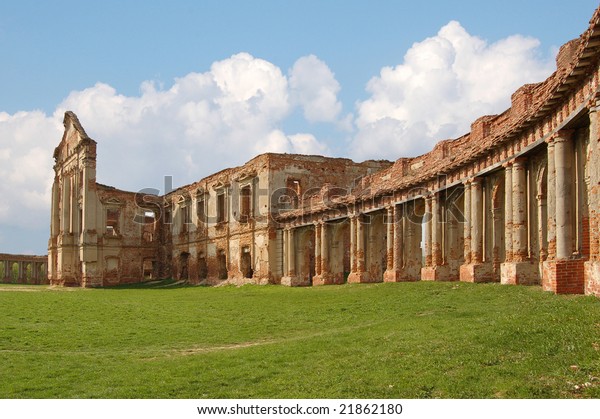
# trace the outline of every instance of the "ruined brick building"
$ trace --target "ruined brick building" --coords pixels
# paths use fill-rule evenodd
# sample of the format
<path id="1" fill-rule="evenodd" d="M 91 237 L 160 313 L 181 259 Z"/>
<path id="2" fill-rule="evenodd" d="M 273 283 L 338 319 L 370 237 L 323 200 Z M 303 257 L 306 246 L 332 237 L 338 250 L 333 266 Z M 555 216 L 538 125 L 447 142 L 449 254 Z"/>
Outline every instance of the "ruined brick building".
<path id="1" fill-rule="evenodd" d="M 429 280 L 537 284 L 556 293 L 584 293 L 600 295 L 600 9 L 595 11 L 588 28 L 578 39 L 568 42 L 558 51 L 556 72 L 543 82 L 523 86 L 512 95 L 512 106 L 500 115 L 484 116 L 473 122 L 470 133 L 456 139 L 443 141 L 427 154 L 415 158 L 357 163 L 344 159 L 270 153 L 258 156 L 242 166 L 225 170 L 159 197 L 123 191 L 96 183 L 96 142 L 88 137 L 74 113 L 65 113 L 65 133 L 55 152 L 55 178 L 53 188 L 48 263 L 51 284 L 101 286 L 170 277 L 196 283 L 278 283 L 292 286 L 360 282 Z"/>

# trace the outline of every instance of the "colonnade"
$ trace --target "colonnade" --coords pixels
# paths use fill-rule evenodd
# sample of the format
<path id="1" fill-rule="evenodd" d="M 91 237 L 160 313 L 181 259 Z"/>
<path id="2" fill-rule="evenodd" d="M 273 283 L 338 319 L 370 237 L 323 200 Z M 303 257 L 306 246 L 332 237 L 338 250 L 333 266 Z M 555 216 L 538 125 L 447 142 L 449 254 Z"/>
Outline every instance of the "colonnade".
<path id="1" fill-rule="evenodd" d="M 584 263 L 590 259 L 589 245 L 582 245 L 585 213 L 575 207 L 586 199 L 586 189 L 578 187 L 585 177 L 584 162 L 578 166 L 574 162 L 582 160 L 575 143 L 581 134 L 575 130 L 560 130 L 550 136 L 536 148 L 506 160 L 500 166 L 468 176 L 460 181 L 436 190 L 426 190 L 410 199 L 362 211 L 350 207 L 345 217 L 329 220 L 325 217 L 309 224 L 287 226 L 283 236 L 284 270 L 282 283 L 290 285 L 317 285 L 347 282 L 413 281 L 418 280 L 484 282 L 500 282 L 504 284 L 539 285 L 555 292 L 584 293 Z M 333 235 L 345 223 L 348 227 L 343 240 L 350 254 L 347 276 L 339 272 L 341 264 L 335 261 L 342 253 L 332 253 Z M 385 240 L 381 259 L 377 251 L 380 240 Z M 314 260 L 314 266 L 309 266 L 305 260 Z M 307 259 L 306 252 L 315 254 Z"/>
<path id="2" fill-rule="evenodd" d="M 14 255 L 6 254 L 0 254 L 0 274 L 1 282 L 5 283 L 40 284 L 44 284 L 48 283 L 47 274 L 47 258 L 39 256 Z"/>

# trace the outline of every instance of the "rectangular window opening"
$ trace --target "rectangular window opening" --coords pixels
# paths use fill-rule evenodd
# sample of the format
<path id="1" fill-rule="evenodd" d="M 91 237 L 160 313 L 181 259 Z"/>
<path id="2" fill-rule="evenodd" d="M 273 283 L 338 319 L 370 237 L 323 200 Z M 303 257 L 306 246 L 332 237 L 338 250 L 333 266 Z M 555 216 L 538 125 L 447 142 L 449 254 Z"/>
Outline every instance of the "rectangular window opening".
<path id="1" fill-rule="evenodd" d="M 249 185 L 244 187 L 240 190 L 240 222 L 246 223 L 250 220 L 252 207 L 251 202 L 251 188 Z"/>
<path id="2" fill-rule="evenodd" d="M 119 234 L 119 209 L 106 209 L 106 234 L 115 236 Z"/>
<path id="3" fill-rule="evenodd" d="M 225 194 L 224 192 L 217 194 L 217 223 L 220 223 L 225 222 L 226 209 L 225 204 Z"/>

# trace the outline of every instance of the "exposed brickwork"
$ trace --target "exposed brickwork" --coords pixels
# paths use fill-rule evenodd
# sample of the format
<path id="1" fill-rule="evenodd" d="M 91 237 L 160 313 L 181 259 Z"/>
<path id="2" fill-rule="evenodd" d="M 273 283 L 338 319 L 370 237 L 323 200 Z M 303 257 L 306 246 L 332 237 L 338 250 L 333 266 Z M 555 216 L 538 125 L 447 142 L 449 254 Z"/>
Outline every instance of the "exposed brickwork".
<path id="1" fill-rule="evenodd" d="M 562 260 L 551 262 L 544 264 L 544 278 L 543 289 L 552 291 L 558 294 L 583 294 L 585 290 L 584 277 L 584 260 Z"/>
<path id="2" fill-rule="evenodd" d="M 469 135 L 439 142 L 429 153 L 413 158 L 400 158 L 396 162 L 370 161 L 361 163 L 318 156 L 262 154 L 240 167 L 227 169 L 140 205 L 137 195 L 95 183 L 96 143 L 88 137 L 74 114 L 65 114 L 65 134 L 55 153 L 56 160 L 49 251 L 49 276 L 52 283 L 95 286 L 168 276 L 195 283 L 279 283 L 294 286 L 409 280 L 459 280 L 473 282 L 499 281 L 504 284 L 539 285 L 554 292 L 600 294 L 600 192 L 600 125 L 597 114 L 600 83 L 600 8 L 581 37 L 562 46 L 557 57 L 557 70 L 545 82 L 524 85 L 511 96 L 511 107 L 501 114 L 482 116 L 472 123 Z M 149 222 L 129 222 L 140 215 Z M 78 216 L 76 202 L 83 203 Z"/>

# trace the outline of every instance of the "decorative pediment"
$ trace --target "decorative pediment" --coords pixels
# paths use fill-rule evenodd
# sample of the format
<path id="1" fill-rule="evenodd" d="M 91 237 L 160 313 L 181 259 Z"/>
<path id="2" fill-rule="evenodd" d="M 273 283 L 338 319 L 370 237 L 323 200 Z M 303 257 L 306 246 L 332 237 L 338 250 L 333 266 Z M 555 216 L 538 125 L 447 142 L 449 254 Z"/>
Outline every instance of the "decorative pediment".
<path id="1" fill-rule="evenodd" d="M 230 184 L 230 182 L 228 180 L 222 179 L 213 184 L 213 189 L 221 189 L 229 186 Z"/>
<path id="2" fill-rule="evenodd" d="M 190 200 L 189 196 L 183 195 L 177 195 L 175 201 L 177 204 L 181 205 L 185 205 L 190 202 Z"/>
<path id="3" fill-rule="evenodd" d="M 247 171 L 243 171 L 238 174 L 235 178 L 236 181 L 240 182 L 251 178 L 256 177 L 257 173 L 256 170 L 251 170 Z"/>

